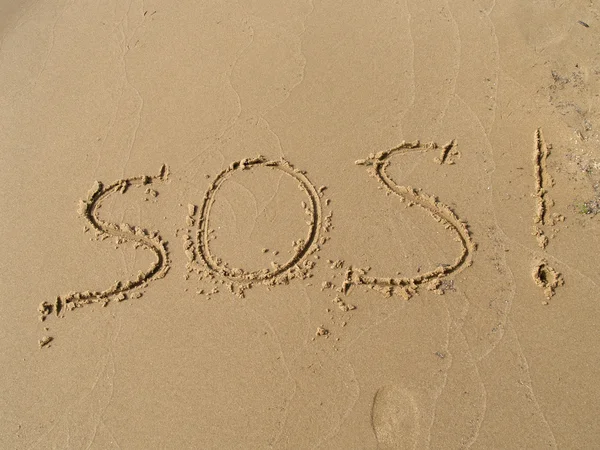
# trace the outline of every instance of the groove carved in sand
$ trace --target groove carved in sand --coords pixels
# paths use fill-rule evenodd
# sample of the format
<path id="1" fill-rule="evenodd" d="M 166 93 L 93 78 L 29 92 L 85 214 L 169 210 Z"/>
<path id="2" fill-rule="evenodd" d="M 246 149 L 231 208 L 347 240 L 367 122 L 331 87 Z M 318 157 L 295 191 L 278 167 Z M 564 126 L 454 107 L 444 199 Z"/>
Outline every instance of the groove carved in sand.
<path id="1" fill-rule="evenodd" d="M 547 168 L 547 159 L 549 154 L 549 150 L 544 140 L 540 129 L 537 129 L 535 133 L 534 163 L 535 191 L 534 195 L 536 199 L 536 212 L 534 218 L 534 234 L 540 247 L 545 248 L 549 241 L 542 227 L 546 225 L 547 220 L 548 208 L 547 188 L 549 183 L 551 183 Z"/>
<path id="2" fill-rule="evenodd" d="M 534 217 L 533 234 L 535 236 L 539 246 L 543 249 L 549 244 L 549 238 L 546 233 L 545 228 L 549 226 L 554 226 L 559 222 L 564 221 L 564 217 L 559 214 L 553 214 L 549 217 L 549 209 L 553 204 L 552 200 L 547 197 L 548 187 L 553 186 L 553 181 L 547 169 L 547 159 L 550 153 L 550 146 L 545 142 L 540 128 L 535 131 L 534 142 L 534 155 L 533 160 L 535 183 L 535 187 L 536 209 Z M 535 264 L 532 275 L 533 279 L 537 286 L 543 289 L 547 299 L 549 299 L 554 295 L 556 288 L 563 285 L 564 281 L 562 275 L 549 266 L 545 260 L 541 260 Z M 556 227 L 552 231 L 557 232 Z"/>
<path id="3" fill-rule="evenodd" d="M 437 164 L 446 164 L 451 165 L 455 164 L 454 160 L 449 157 L 453 156 L 457 156 L 460 154 L 456 148 L 456 140 L 452 140 L 452 141 L 445 145 L 440 149 L 440 153 L 439 157 L 435 157 L 434 160 Z"/>
<path id="4" fill-rule="evenodd" d="M 369 276 L 365 270 L 350 268 L 346 271 L 345 280 L 341 288 L 345 293 L 353 285 L 367 285 L 389 296 L 397 292 L 409 299 L 421 284 L 428 283 L 433 290 L 441 283 L 441 279 L 466 267 L 472 263 L 472 254 L 477 247 L 472 240 L 466 223 L 460 220 L 454 212 L 434 196 L 428 195 L 417 188 L 397 185 L 388 175 L 386 171 L 390 163 L 390 158 L 395 155 L 402 155 L 414 152 L 426 152 L 438 149 L 437 145 L 433 143 L 422 145 L 417 141 L 411 143 L 403 142 L 397 148 L 369 155 L 368 159 L 355 161 L 356 165 L 364 165 L 368 167 L 369 173 L 373 176 L 391 193 L 396 195 L 409 206 L 417 205 L 425 210 L 438 222 L 444 225 L 448 232 L 454 235 L 454 239 L 460 243 L 462 248 L 459 254 L 451 264 L 443 264 L 428 272 L 410 277 L 389 278 Z M 454 142 L 443 147 L 439 160 L 445 160 L 449 150 L 453 147 Z"/>
<path id="5" fill-rule="evenodd" d="M 102 302 L 106 304 L 112 299 L 123 301 L 130 292 L 166 275 L 169 269 L 169 256 L 167 250 L 167 242 L 155 231 L 149 231 L 143 228 L 125 223 L 117 224 L 102 220 L 98 215 L 98 211 L 105 199 L 114 194 L 123 193 L 131 186 L 145 186 L 147 192 L 154 196 L 159 195 L 149 187 L 156 182 L 167 182 L 169 173 L 167 166 L 163 165 L 157 176 L 141 176 L 119 180 L 108 186 L 104 186 L 101 182 L 96 182 L 89 194 L 88 199 L 80 201 L 79 213 L 88 223 L 95 232 L 97 239 L 103 240 L 109 237 L 115 237 L 119 242 L 128 241 L 133 242 L 136 247 L 142 247 L 153 252 L 156 258 L 152 265 L 144 272 L 140 271 L 135 279 L 127 281 L 118 281 L 108 289 L 101 291 L 90 291 L 74 292 L 62 296 L 58 296 L 54 302 L 42 302 L 39 307 L 40 317 L 43 321 L 49 314 L 54 313 L 59 317 L 63 315 L 65 311 L 81 307 L 87 304 Z"/>
<path id="6" fill-rule="evenodd" d="M 250 287 L 255 283 L 261 283 L 269 285 L 285 284 L 294 278 L 308 278 L 315 263 L 306 257 L 315 253 L 325 241 L 325 237 L 320 237 L 322 231 L 328 231 L 330 215 L 323 219 L 321 200 L 323 189 L 317 190 L 303 172 L 295 168 L 285 160 L 269 160 L 261 155 L 257 157 L 245 159 L 233 163 L 226 169 L 219 173 L 207 191 L 199 210 L 197 221 L 196 244 L 191 246 L 191 237 L 184 241 L 184 247 L 190 263 L 188 268 L 197 272 L 203 278 L 229 283 L 230 290 L 243 296 L 243 290 Z M 211 235 L 210 222 L 210 215 L 218 193 L 224 183 L 238 171 L 249 170 L 262 167 L 280 171 L 296 180 L 299 188 L 307 195 L 308 202 L 302 202 L 307 216 L 308 231 L 306 237 L 295 242 L 293 256 L 283 264 L 272 264 L 272 268 L 253 271 L 231 267 L 213 254 L 210 248 Z M 185 219 L 188 223 L 193 224 L 193 220 Z"/>

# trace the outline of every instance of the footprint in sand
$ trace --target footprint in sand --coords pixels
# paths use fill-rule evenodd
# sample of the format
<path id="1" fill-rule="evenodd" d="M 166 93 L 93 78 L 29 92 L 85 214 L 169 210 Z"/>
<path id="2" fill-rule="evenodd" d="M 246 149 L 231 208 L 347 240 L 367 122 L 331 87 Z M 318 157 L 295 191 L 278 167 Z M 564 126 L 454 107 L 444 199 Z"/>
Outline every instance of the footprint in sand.
<path id="1" fill-rule="evenodd" d="M 418 417 L 418 410 L 416 402 L 414 398 L 408 390 L 394 385 L 389 385 L 380 388 L 376 393 L 374 398 L 371 415 L 372 425 L 378 444 L 378 449 L 384 450 L 391 449 L 411 449 L 415 448 L 419 432 Z"/>

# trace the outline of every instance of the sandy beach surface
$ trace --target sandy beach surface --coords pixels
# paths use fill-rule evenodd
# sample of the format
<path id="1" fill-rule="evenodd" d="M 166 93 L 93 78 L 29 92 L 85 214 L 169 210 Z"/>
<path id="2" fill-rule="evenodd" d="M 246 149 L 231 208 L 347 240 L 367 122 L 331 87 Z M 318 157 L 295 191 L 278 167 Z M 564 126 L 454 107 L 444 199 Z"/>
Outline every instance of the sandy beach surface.
<path id="1" fill-rule="evenodd" d="M 596 0 L 348 0 L 126 1 L 0 1 L 0 368 L 0 449 L 486 449 L 591 449 L 600 446 L 600 341 L 600 6 Z"/>

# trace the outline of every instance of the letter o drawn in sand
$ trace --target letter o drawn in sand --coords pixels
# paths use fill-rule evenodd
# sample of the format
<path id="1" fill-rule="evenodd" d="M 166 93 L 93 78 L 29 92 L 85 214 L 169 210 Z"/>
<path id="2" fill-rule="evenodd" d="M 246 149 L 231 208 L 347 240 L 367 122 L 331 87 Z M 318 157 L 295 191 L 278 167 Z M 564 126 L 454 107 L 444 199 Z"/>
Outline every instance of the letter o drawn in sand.
<path id="1" fill-rule="evenodd" d="M 196 252 L 200 262 L 203 266 L 202 271 L 206 277 L 212 278 L 216 276 L 223 277 L 231 281 L 245 283 L 260 282 L 271 285 L 284 283 L 295 277 L 305 278 L 307 271 L 313 267 L 313 261 L 303 261 L 306 257 L 319 249 L 318 244 L 319 235 L 322 225 L 322 215 L 320 195 L 317 190 L 303 172 L 296 169 L 288 162 L 284 160 L 268 160 L 262 156 L 258 156 L 233 163 L 218 175 L 206 193 L 200 211 L 198 226 Z M 301 239 L 295 243 L 295 253 L 288 261 L 271 269 L 263 269 L 255 271 L 249 271 L 239 268 L 232 268 L 211 253 L 210 247 L 211 231 L 209 225 L 211 211 L 220 188 L 238 171 L 251 170 L 258 167 L 264 167 L 280 171 L 296 180 L 298 184 L 299 189 L 306 193 L 308 200 L 305 210 L 309 218 L 309 228 L 305 239 Z"/>
<path id="2" fill-rule="evenodd" d="M 416 188 L 408 186 L 401 186 L 391 179 L 386 170 L 389 166 L 391 157 L 395 155 L 403 155 L 413 152 L 419 152 L 423 153 L 438 149 L 437 145 L 433 143 L 421 145 L 419 141 L 411 143 L 403 142 L 396 148 L 369 155 L 368 159 L 355 161 L 355 164 L 368 166 L 369 173 L 376 178 L 390 192 L 396 195 L 409 206 L 417 205 L 425 210 L 438 222 L 444 225 L 445 229 L 454 235 L 454 239 L 461 244 L 462 250 L 453 262 L 449 264 L 443 264 L 428 272 L 416 275 L 412 277 L 388 278 L 368 276 L 365 271 L 350 268 L 346 273 L 343 289 L 347 291 L 351 285 L 368 285 L 383 292 L 387 296 L 391 295 L 397 290 L 406 298 L 410 298 L 420 285 L 429 282 L 434 290 L 439 284 L 441 279 L 470 265 L 472 254 L 476 248 L 471 238 L 470 233 L 465 222 L 461 221 L 453 211 L 434 196 L 429 195 Z M 454 144 L 453 142 L 442 148 L 442 155 L 446 155 Z"/>

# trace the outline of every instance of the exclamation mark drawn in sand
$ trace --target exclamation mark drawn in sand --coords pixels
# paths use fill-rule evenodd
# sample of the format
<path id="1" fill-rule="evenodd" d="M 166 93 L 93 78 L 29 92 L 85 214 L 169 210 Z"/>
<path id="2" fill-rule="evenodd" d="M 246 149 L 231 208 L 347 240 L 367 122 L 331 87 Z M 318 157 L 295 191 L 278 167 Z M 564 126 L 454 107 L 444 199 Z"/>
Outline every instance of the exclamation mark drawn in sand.
<path id="1" fill-rule="evenodd" d="M 53 313 L 60 317 L 67 311 L 93 303 L 102 303 L 106 304 L 111 300 L 123 301 L 130 295 L 135 298 L 141 296 L 141 292 L 129 293 L 134 290 L 141 287 L 146 287 L 149 283 L 166 275 L 169 269 L 169 256 L 167 250 L 167 242 L 163 240 L 157 231 L 149 231 L 143 228 L 125 223 L 117 224 L 102 220 L 98 214 L 98 210 L 106 198 L 117 193 L 125 193 L 130 186 L 146 187 L 146 191 L 154 196 L 158 195 L 150 186 L 157 182 L 164 182 L 168 181 L 169 172 L 167 166 L 163 165 L 157 176 L 141 176 L 119 180 L 108 186 L 104 186 L 101 182 L 96 182 L 87 199 L 80 201 L 79 213 L 94 231 L 98 240 L 103 240 L 109 237 L 115 237 L 118 242 L 132 241 L 136 247 L 142 247 L 153 252 L 156 258 L 153 264 L 144 272 L 140 271 L 135 279 L 127 281 L 118 281 L 108 289 L 101 291 L 93 291 L 73 292 L 62 296 L 58 296 L 54 302 L 42 302 L 39 306 L 40 319 L 43 321 L 49 315 Z"/>
<path id="2" fill-rule="evenodd" d="M 342 290 L 345 294 L 352 285 L 366 285 L 388 296 L 398 293 L 408 299 L 415 293 L 420 285 L 428 282 L 428 288 L 435 291 L 441 283 L 441 279 L 466 267 L 470 266 L 472 262 L 472 254 L 477 247 L 472 240 L 466 223 L 460 220 L 454 212 L 434 196 L 429 195 L 416 188 L 408 186 L 398 186 L 388 175 L 386 170 L 389 166 L 391 157 L 397 154 L 402 155 L 414 152 L 427 152 L 440 148 L 434 143 L 422 145 L 417 141 L 412 143 L 402 142 L 398 147 L 370 155 L 366 160 L 358 160 L 354 164 L 367 166 L 370 174 L 376 178 L 385 188 L 389 192 L 396 195 L 408 206 L 417 205 L 425 210 L 438 222 L 443 224 L 445 228 L 462 247 L 461 252 L 451 264 L 443 264 L 428 272 L 411 277 L 389 278 L 368 276 L 367 270 L 349 268 L 346 272 L 345 279 L 342 285 Z M 441 155 L 438 159 L 441 165 L 446 160 L 449 154 L 457 155 L 454 141 L 441 148 Z"/>
<path id="3" fill-rule="evenodd" d="M 549 266 L 545 260 L 539 260 L 534 267 L 532 274 L 535 283 L 544 290 L 544 293 L 547 299 L 550 299 L 555 293 L 556 288 L 563 285 L 564 283 L 562 275 Z"/>
<path id="4" fill-rule="evenodd" d="M 547 169 L 547 159 L 549 154 L 549 150 L 544 140 L 540 128 L 535 131 L 534 166 L 535 185 L 536 211 L 534 218 L 534 231 L 538 244 L 542 249 L 546 247 L 549 241 L 542 227 L 546 225 L 546 219 L 548 212 L 548 208 L 547 189 L 548 185 L 551 181 Z"/>
<path id="5" fill-rule="evenodd" d="M 294 278 L 304 279 L 310 277 L 310 271 L 316 263 L 306 258 L 317 252 L 327 239 L 320 235 L 330 228 L 330 216 L 323 217 L 321 201 L 324 189 L 316 189 L 304 172 L 294 168 L 290 163 L 284 160 L 270 160 L 261 156 L 235 162 L 218 174 L 207 191 L 198 212 L 198 219 L 189 214 L 185 223 L 192 227 L 196 221 L 198 226 L 195 245 L 191 245 L 192 238 L 188 235 L 184 236 L 184 249 L 188 258 L 188 270 L 197 272 L 201 278 L 222 284 L 228 284 L 230 291 L 242 297 L 244 290 L 258 283 L 273 286 L 287 283 Z M 306 237 L 294 242 L 294 254 L 288 261 L 281 264 L 273 263 L 270 269 L 266 268 L 255 271 L 232 267 L 211 252 L 210 245 L 213 231 L 210 227 L 210 216 L 217 195 L 222 186 L 238 171 L 250 170 L 262 167 L 280 171 L 297 181 L 299 189 L 307 195 L 307 202 L 303 202 L 304 211 L 307 216 L 308 231 Z M 190 213 L 196 213 L 190 209 Z"/>
<path id="6" fill-rule="evenodd" d="M 547 160 L 550 153 L 550 147 L 546 143 L 539 128 L 535 131 L 534 140 L 534 153 L 533 162 L 534 168 L 536 208 L 534 218 L 533 233 L 540 248 L 545 249 L 549 242 L 549 239 L 545 231 L 546 226 L 551 226 L 555 225 L 557 221 L 565 221 L 562 215 L 554 214 L 549 218 L 549 209 L 553 202 L 548 197 L 548 187 L 553 186 L 553 181 L 548 172 L 547 165 Z M 532 276 L 535 283 L 544 290 L 547 299 L 550 299 L 554 294 L 557 287 L 564 284 L 562 275 L 549 266 L 547 262 L 543 259 L 536 262 L 532 272 Z"/>

